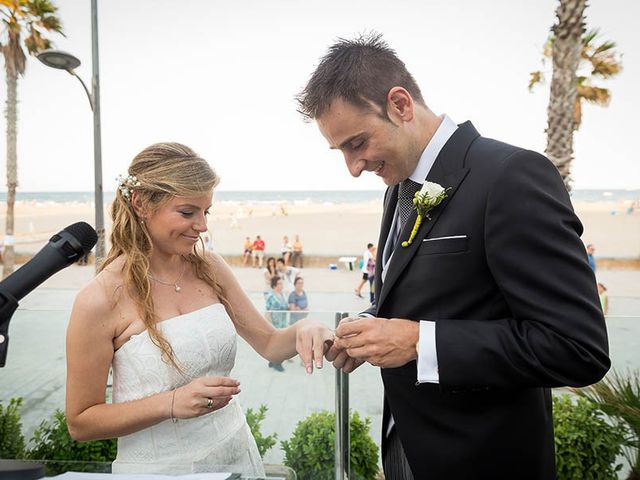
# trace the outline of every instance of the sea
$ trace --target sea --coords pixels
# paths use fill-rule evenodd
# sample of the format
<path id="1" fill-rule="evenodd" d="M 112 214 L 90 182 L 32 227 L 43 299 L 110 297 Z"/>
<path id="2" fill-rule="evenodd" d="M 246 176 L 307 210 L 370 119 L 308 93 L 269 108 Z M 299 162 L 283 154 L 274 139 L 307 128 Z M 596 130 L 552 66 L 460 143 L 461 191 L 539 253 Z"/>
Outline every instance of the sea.
<path id="1" fill-rule="evenodd" d="M 244 191 L 227 191 L 221 190 L 215 192 L 215 201 L 220 202 L 238 203 L 279 204 L 283 203 L 294 204 L 322 204 L 359 203 L 373 201 L 382 201 L 385 190 L 302 190 Z M 625 202 L 640 201 L 640 189 L 576 189 L 571 192 L 572 202 Z M 16 201 L 40 203 L 89 203 L 94 201 L 94 195 L 93 191 L 77 192 L 29 192 L 17 191 L 16 196 Z M 104 203 L 109 204 L 115 196 L 115 192 L 104 192 Z M 0 202 L 6 202 L 6 192 L 0 192 Z"/>

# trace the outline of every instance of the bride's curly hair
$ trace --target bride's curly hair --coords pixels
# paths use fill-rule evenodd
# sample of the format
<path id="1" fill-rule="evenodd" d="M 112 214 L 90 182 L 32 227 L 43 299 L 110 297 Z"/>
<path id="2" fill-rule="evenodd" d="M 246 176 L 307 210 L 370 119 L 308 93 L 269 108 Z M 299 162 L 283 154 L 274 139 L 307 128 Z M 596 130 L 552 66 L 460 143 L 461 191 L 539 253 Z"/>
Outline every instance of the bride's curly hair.
<path id="1" fill-rule="evenodd" d="M 146 211 L 154 211 L 175 196 L 198 196 L 209 192 L 219 183 L 219 178 L 206 160 L 202 159 L 191 149 L 178 143 L 157 143 L 146 148 L 134 158 L 128 170 L 128 176 L 122 179 L 111 208 L 112 224 L 110 249 L 104 261 L 99 267 L 100 272 L 121 256 L 124 261 L 122 268 L 123 286 L 134 302 L 152 341 L 161 351 L 163 360 L 181 371 L 172 347 L 157 328 L 157 322 L 151 290 L 149 257 L 153 251 L 153 245 L 144 223 L 135 210 L 132 204 L 134 194 Z M 216 279 L 211 261 L 205 256 L 201 239 L 200 245 L 196 244 L 192 252 L 182 257 L 192 266 L 197 277 L 207 283 L 213 290 L 233 318 L 233 312 L 223 290 Z"/>

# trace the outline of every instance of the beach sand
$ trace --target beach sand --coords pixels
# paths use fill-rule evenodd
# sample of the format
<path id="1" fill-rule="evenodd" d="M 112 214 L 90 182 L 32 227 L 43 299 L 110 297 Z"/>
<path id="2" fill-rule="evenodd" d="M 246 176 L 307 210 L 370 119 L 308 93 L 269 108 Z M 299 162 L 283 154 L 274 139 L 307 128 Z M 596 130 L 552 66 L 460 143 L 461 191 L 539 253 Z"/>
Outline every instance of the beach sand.
<path id="1" fill-rule="evenodd" d="M 266 241 L 266 255 L 279 255 L 283 235 L 288 235 L 291 242 L 298 233 L 303 243 L 305 255 L 318 257 L 361 256 L 368 242 L 377 243 L 382 209 L 380 200 L 358 203 L 314 203 L 308 202 L 273 204 L 226 202 L 214 203 L 211 216 L 208 223 L 216 251 L 227 256 L 240 255 L 246 236 L 253 240 L 258 234 Z M 584 226 L 583 240 L 585 244 L 592 243 L 596 245 L 596 256 L 600 259 L 640 259 L 640 210 L 627 214 L 628 202 L 602 202 L 598 203 L 577 203 L 574 207 Z M 92 203 L 23 202 L 16 202 L 15 226 L 16 253 L 33 253 L 41 248 L 52 234 L 77 221 L 85 221 L 94 225 L 94 212 Z M 4 238 L 6 204 L 0 202 L 0 235 Z M 105 226 L 108 232 L 111 223 L 108 205 L 105 209 Z"/>

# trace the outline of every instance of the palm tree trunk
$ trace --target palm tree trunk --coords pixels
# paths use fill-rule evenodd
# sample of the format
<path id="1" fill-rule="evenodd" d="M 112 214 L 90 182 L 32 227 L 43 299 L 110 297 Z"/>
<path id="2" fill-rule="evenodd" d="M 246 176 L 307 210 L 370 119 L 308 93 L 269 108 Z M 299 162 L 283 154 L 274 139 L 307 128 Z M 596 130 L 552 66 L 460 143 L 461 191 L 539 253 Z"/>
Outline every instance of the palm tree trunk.
<path id="1" fill-rule="evenodd" d="M 573 133 L 575 128 L 573 116 L 577 92 L 576 83 L 576 73 L 580 58 L 581 40 L 584 29 L 584 11 L 586 7 L 586 0 L 560 0 L 560 4 L 556 12 L 558 22 L 552 29 L 555 36 L 552 55 L 553 69 L 548 110 L 547 145 L 545 152 L 548 157 L 557 167 L 567 189 L 571 190 L 571 178 L 570 173 L 573 156 Z"/>
<path id="2" fill-rule="evenodd" d="M 7 67 L 6 72 L 7 89 L 6 114 L 7 129 L 6 132 L 6 151 L 7 155 L 6 168 L 7 179 L 6 220 L 5 236 L 3 257 L 3 278 L 7 276 L 13 272 L 15 261 L 14 238 L 14 209 L 17 184 L 17 88 L 18 74 Z"/>

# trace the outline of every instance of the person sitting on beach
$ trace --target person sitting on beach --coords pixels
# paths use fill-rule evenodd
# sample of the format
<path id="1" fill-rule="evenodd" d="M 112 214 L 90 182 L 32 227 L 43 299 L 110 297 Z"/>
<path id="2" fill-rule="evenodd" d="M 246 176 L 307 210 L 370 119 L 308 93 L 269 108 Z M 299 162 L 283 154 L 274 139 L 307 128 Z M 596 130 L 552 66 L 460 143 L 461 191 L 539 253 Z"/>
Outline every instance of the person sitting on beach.
<path id="1" fill-rule="evenodd" d="M 320 367 L 324 342 L 333 339 L 332 332 L 317 322 L 305 319 L 290 327 L 277 329 L 257 310 L 221 256 L 203 249 L 201 235 L 207 231 L 207 219 L 218 178 L 207 162 L 187 147 L 176 143 L 160 143 L 146 148 L 134 158 L 125 177 L 121 177 L 112 206 L 111 248 L 96 277 L 77 294 L 68 325 L 66 349 L 67 359 L 66 412 L 69 431 L 74 440 L 85 441 L 118 437 L 118 451 L 112 473 L 188 474 L 195 471 L 229 471 L 251 476 L 265 476 L 261 458 L 237 398 L 240 383 L 229 375 L 234 365 L 238 333 L 260 356 L 277 363 L 300 353 L 310 374 L 314 364 Z M 113 404 L 104 402 L 110 366 L 113 370 Z"/>
<path id="2" fill-rule="evenodd" d="M 288 297 L 288 310 L 295 312 L 305 312 L 303 313 L 290 313 L 290 324 L 293 324 L 302 319 L 307 317 L 309 306 L 307 295 L 304 289 L 304 281 L 302 277 L 299 276 L 294 279 L 294 291 L 291 292 Z"/>
<path id="3" fill-rule="evenodd" d="M 250 238 L 251 237 L 246 237 L 243 250 L 242 263 L 243 266 L 246 266 L 248 259 L 252 256 L 253 250 L 253 243 Z"/>
<path id="4" fill-rule="evenodd" d="M 291 260 L 292 267 L 303 268 L 303 245 L 300 239 L 299 235 L 296 234 L 292 249 L 293 249 Z"/>
<path id="5" fill-rule="evenodd" d="M 263 262 L 264 254 L 266 247 L 264 240 L 261 239 L 260 235 L 257 235 L 252 247 L 253 251 L 253 267 L 262 268 Z"/>
<path id="6" fill-rule="evenodd" d="M 287 235 L 283 236 L 283 240 L 281 248 L 281 251 L 282 257 L 285 263 L 285 265 L 289 265 L 289 262 L 293 249 L 288 237 Z"/>
<path id="7" fill-rule="evenodd" d="M 288 323 L 287 316 L 288 305 L 283 294 L 283 279 L 276 275 L 270 280 L 271 289 L 266 298 L 266 317 L 272 322 L 273 326 L 279 329 L 286 328 Z M 284 369 L 281 362 L 269 361 L 268 366 L 280 372 L 284 371 Z"/>
<path id="8" fill-rule="evenodd" d="M 275 257 L 267 257 L 266 267 L 262 271 L 265 283 L 265 288 L 263 292 L 266 299 L 272 288 L 271 281 L 273 277 L 277 276 L 278 272 L 276 265 L 276 261 Z"/>

